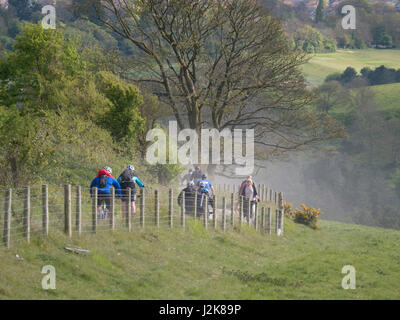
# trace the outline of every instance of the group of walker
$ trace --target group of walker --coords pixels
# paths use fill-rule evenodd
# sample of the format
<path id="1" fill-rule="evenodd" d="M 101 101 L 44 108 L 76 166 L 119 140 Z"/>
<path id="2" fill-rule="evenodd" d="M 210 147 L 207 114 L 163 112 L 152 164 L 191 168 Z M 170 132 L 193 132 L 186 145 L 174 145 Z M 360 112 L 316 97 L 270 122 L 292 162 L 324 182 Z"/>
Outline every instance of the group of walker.
<path id="1" fill-rule="evenodd" d="M 99 170 L 96 178 L 94 178 L 90 186 L 90 194 L 93 195 L 93 188 L 97 187 L 97 214 L 100 221 L 108 218 L 108 208 L 110 207 L 112 195 L 111 192 L 111 188 L 115 188 L 115 196 L 121 199 L 122 213 L 124 219 L 127 215 L 127 211 L 131 205 L 131 214 L 134 215 L 136 211 L 135 200 L 136 202 L 136 184 L 141 188 L 145 187 L 142 182 L 135 173 L 135 169 L 133 165 L 128 165 L 116 180 L 112 175 L 112 169 L 107 166 Z M 129 197 L 129 187 L 130 189 L 130 200 Z"/>
<path id="2" fill-rule="evenodd" d="M 189 168 L 189 172 L 184 176 L 182 180 L 183 182 L 187 181 L 186 186 L 180 193 L 178 197 L 178 205 L 181 206 L 183 205 L 183 195 L 184 193 L 185 209 L 186 214 L 193 214 L 196 212 L 197 216 L 202 216 L 206 213 L 208 218 L 210 214 L 210 206 L 212 209 L 214 205 L 213 198 L 215 194 L 215 190 L 211 182 L 207 179 L 207 175 L 201 171 L 200 166 L 196 166 L 194 170 Z"/>
<path id="3" fill-rule="evenodd" d="M 127 215 L 128 210 L 131 205 L 131 213 L 133 216 L 136 212 L 135 200 L 136 202 L 136 184 L 141 188 L 145 187 L 143 183 L 135 173 L 135 169 L 133 165 L 128 165 L 119 176 L 116 180 L 112 175 L 112 169 L 107 166 L 99 170 L 96 178 L 94 178 L 90 186 L 90 194 L 93 195 L 93 188 L 97 187 L 97 212 L 99 220 L 104 220 L 108 218 L 108 208 L 110 207 L 112 196 L 111 189 L 114 188 L 116 197 L 121 199 L 122 215 L 124 219 Z M 209 218 L 210 214 L 210 208 L 214 209 L 214 200 L 215 190 L 211 182 L 207 179 L 207 175 L 201 171 L 200 166 L 196 166 L 194 170 L 190 169 L 188 173 L 184 176 L 182 181 L 186 181 L 186 186 L 180 193 L 178 197 L 178 205 L 182 207 L 184 199 L 186 214 L 193 214 L 196 212 L 198 216 L 203 216 L 205 213 Z M 253 217 L 255 203 L 259 201 L 259 197 L 257 191 L 256 186 L 251 176 L 248 176 L 241 184 L 239 191 L 239 199 L 243 198 L 243 213 L 244 217 Z M 236 212 L 239 208 L 239 200 L 236 205 Z M 129 197 L 129 188 L 130 190 L 130 200 Z"/>
<path id="4" fill-rule="evenodd" d="M 210 207 L 214 208 L 213 196 L 216 194 L 214 188 L 209 180 L 207 180 L 207 175 L 201 172 L 200 167 L 196 165 L 195 170 L 189 168 L 189 172 L 183 177 L 182 181 L 187 183 L 186 187 L 180 193 L 178 197 L 178 205 L 183 206 L 183 196 L 184 194 L 185 206 L 185 210 L 186 214 L 193 214 L 196 212 L 197 216 L 202 216 L 206 213 L 208 218 L 210 215 Z M 239 190 L 239 199 L 243 199 L 243 215 L 245 218 L 249 216 L 252 220 L 255 210 L 255 203 L 260 201 L 256 186 L 251 176 L 247 176 L 246 180 L 241 183 Z M 239 211 L 240 202 L 236 202 L 236 211 Z"/>

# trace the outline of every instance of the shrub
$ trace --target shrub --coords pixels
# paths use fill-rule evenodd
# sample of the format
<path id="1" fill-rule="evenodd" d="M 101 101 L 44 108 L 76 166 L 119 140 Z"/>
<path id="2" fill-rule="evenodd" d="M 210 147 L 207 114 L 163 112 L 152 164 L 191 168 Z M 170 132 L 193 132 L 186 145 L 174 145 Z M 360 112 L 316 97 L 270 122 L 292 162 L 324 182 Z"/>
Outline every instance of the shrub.
<path id="1" fill-rule="evenodd" d="M 297 208 L 290 214 L 294 217 L 293 218 L 296 223 L 301 223 L 309 226 L 314 229 L 318 229 L 318 225 L 317 224 L 319 215 L 323 214 L 320 209 L 316 209 L 312 207 L 313 206 L 308 207 L 304 204 L 301 204 L 302 210 L 301 210 Z"/>
<path id="2" fill-rule="evenodd" d="M 293 210 L 292 212 L 293 204 L 290 202 L 288 202 L 284 201 L 284 213 L 285 217 L 289 218 L 293 218 Z"/>

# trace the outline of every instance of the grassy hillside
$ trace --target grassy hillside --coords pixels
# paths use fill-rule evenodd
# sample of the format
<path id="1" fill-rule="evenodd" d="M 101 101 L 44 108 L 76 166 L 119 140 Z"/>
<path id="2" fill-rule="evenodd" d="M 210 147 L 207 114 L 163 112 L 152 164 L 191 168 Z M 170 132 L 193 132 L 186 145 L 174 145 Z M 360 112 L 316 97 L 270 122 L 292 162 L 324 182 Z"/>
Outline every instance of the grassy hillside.
<path id="1" fill-rule="evenodd" d="M 342 72 L 349 66 L 351 66 L 359 72 L 363 67 L 377 67 L 381 65 L 384 65 L 389 68 L 400 68 L 400 50 L 388 50 L 366 49 L 364 50 L 339 50 L 333 53 L 317 54 L 313 55 L 308 63 L 303 68 L 304 73 L 307 80 L 313 86 L 321 84 L 323 82 L 327 75 L 338 72 Z"/>
<path id="2" fill-rule="evenodd" d="M 375 97 L 375 101 L 379 108 L 390 116 L 399 116 L 400 108 L 400 83 L 393 83 L 395 84 L 390 84 L 374 86 L 370 87 L 376 95 Z"/>
<path id="3" fill-rule="evenodd" d="M 400 267 L 398 263 L 400 256 L 399 231 L 389 230 L 325 221 L 320 221 L 320 230 L 314 231 L 306 227 L 286 220 L 284 237 L 262 235 L 245 227 L 241 232 L 231 231 L 224 234 L 219 231 L 205 231 L 199 222 L 188 221 L 186 232 L 177 228 L 172 231 L 166 229 L 116 233 L 102 232 L 95 236 L 86 234 L 80 238 L 68 239 L 62 234 L 52 234 L 49 240 L 35 239 L 31 245 L 21 244 L 9 251 L 0 249 L 0 299 L 400 299 Z M 41 290 L 42 267 L 49 264 L 56 268 L 57 277 L 56 290 Z M 356 269 L 357 289 L 344 291 L 341 286 L 343 265 L 353 265 Z M 64 250 L 64 246 L 73 244 L 92 251 L 90 255 L 77 255 Z M 23 262 L 16 259 L 16 253 L 23 257 Z"/>

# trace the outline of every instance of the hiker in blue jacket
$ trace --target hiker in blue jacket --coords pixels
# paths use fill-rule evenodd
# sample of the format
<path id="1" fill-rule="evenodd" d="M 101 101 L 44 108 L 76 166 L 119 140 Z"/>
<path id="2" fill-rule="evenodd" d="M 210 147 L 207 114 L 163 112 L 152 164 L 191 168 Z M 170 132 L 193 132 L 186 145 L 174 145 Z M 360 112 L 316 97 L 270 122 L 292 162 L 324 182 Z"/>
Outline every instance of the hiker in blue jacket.
<path id="1" fill-rule="evenodd" d="M 133 216 L 136 212 L 136 208 L 135 204 L 136 198 L 136 184 L 141 188 L 145 187 L 141 180 L 136 176 L 134 166 L 129 164 L 123 172 L 122 172 L 117 180 L 120 183 L 122 191 L 122 210 L 123 218 L 127 217 L 126 216 L 127 210 L 127 202 L 130 202 L 131 208 L 131 215 Z M 128 199 L 128 188 L 132 189 L 131 190 L 131 199 Z"/>
<path id="2" fill-rule="evenodd" d="M 96 178 L 94 178 L 90 186 L 90 195 L 92 196 L 94 186 L 98 189 L 98 199 L 97 203 L 99 216 L 101 216 L 103 203 L 105 203 L 107 208 L 109 208 L 111 204 L 111 187 L 115 188 L 116 195 L 117 197 L 121 196 L 121 189 L 120 185 L 116 179 L 112 175 L 112 169 L 106 166 L 98 171 L 98 174 Z"/>
<path id="3" fill-rule="evenodd" d="M 198 179 L 197 185 L 200 189 L 200 185 L 203 183 L 204 183 L 205 187 L 208 191 L 209 195 L 211 196 L 215 194 L 215 192 L 214 188 L 209 180 L 207 180 L 207 175 L 205 174 L 204 173 L 199 181 Z"/>

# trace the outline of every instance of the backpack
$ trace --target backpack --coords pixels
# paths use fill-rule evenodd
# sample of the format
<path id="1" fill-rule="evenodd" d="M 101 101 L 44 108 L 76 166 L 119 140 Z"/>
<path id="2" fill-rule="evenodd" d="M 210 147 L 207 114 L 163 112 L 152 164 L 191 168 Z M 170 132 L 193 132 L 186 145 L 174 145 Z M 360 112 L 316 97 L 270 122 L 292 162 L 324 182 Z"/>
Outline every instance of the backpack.
<path id="1" fill-rule="evenodd" d="M 130 182 L 132 179 L 134 175 L 134 172 L 132 170 L 126 169 L 122 172 L 121 177 L 121 181 L 124 182 Z"/>
<path id="2" fill-rule="evenodd" d="M 133 191 L 135 188 L 135 182 L 131 180 L 133 179 L 134 173 L 132 170 L 126 169 L 121 173 L 121 181 L 120 185 L 122 189 L 124 189 L 131 188 Z"/>
<path id="3" fill-rule="evenodd" d="M 99 185 L 102 189 L 103 188 L 107 186 L 107 181 L 108 177 L 107 175 L 104 175 L 100 176 L 100 181 Z"/>

